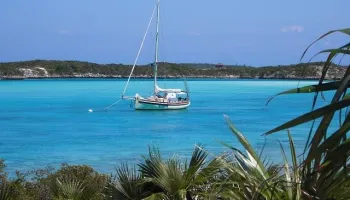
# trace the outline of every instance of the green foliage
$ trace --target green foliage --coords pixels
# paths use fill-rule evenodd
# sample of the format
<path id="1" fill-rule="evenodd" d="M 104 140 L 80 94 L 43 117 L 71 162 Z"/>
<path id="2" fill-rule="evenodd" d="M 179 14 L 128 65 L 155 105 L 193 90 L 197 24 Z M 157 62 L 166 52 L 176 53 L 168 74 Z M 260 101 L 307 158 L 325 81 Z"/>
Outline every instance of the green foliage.
<path id="1" fill-rule="evenodd" d="M 65 199 L 82 200 L 95 200 L 102 199 L 101 193 L 105 186 L 107 179 L 106 175 L 101 175 L 92 168 L 88 166 L 83 165 L 71 166 L 66 164 L 62 164 L 61 168 L 53 174 L 51 174 L 45 179 L 41 181 L 45 183 L 49 186 L 53 196 L 57 200 Z"/>
<path id="2" fill-rule="evenodd" d="M 142 199 L 147 196 L 146 195 L 146 186 L 145 186 L 141 184 L 142 178 L 140 174 L 137 170 L 135 166 L 131 167 L 125 164 L 122 165 L 116 169 L 117 174 L 109 178 L 107 185 L 104 191 L 105 199 L 108 200 L 119 200 L 117 199 L 134 200 Z"/>
<path id="3" fill-rule="evenodd" d="M 95 185 L 94 181 L 79 180 L 76 178 L 66 178 L 62 179 L 56 178 L 58 179 L 53 179 L 49 180 L 51 181 L 49 185 L 54 200 L 67 200 L 65 199 L 74 200 L 95 200 L 102 199 L 101 190 L 99 187 L 99 185 Z"/>
<path id="4" fill-rule="evenodd" d="M 280 66 L 252 67 L 233 65 L 228 65 L 218 68 L 213 64 L 196 64 L 190 63 L 178 64 L 174 63 L 160 62 L 158 65 L 158 76 L 166 78 L 175 77 L 210 77 L 214 78 L 219 77 L 227 77 L 232 76 L 240 78 L 278 78 L 282 79 L 287 78 L 289 79 L 298 78 L 317 79 L 318 68 L 324 64 L 319 62 L 309 63 L 301 63 L 296 65 Z M 7 77 L 23 77 L 22 69 L 32 69 L 38 77 L 45 77 L 44 71 L 37 68 L 45 68 L 49 75 L 56 77 L 73 77 L 78 75 L 82 75 L 87 77 L 91 76 L 112 77 L 129 77 L 132 65 L 112 64 L 101 65 L 93 63 L 73 61 L 56 61 L 35 60 L 31 61 L 15 62 L 4 63 L 0 63 L 0 77 L 6 78 Z M 141 65 L 136 67 L 132 77 L 153 77 L 152 65 Z M 331 63 L 327 78 L 329 79 L 340 78 L 343 74 L 346 68 L 332 64 Z"/>
<path id="5" fill-rule="evenodd" d="M 246 153 L 242 152 L 236 148 L 226 144 L 227 147 L 232 150 L 232 152 L 225 161 L 223 166 L 224 172 L 223 176 L 218 183 L 220 189 L 216 196 L 218 196 L 223 199 L 241 199 L 252 200 L 269 199 L 284 200 L 288 199 L 292 200 L 297 199 L 298 190 L 295 186 L 298 179 L 298 172 L 296 175 L 290 172 L 290 168 L 286 158 L 284 150 L 282 148 L 282 156 L 286 159 L 283 167 L 284 171 L 283 174 L 280 169 L 281 167 L 277 165 L 269 165 L 264 163 L 264 162 L 248 141 L 238 130 L 225 115 L 228 124 L 232 132 L 245 149 Z"/>
<path id="6" fill-rule="evenodd" d="M 79 200 L 81 199 L 86 200 L 98 200 L 103 199 L 102 193 L 107 181 L 107 176 L 98 173 L 89 166 L 71 166 L 66 164 L 62 164 L 61 168 L 55 172 L 53 168 L 48 168 L 36 170 L 25 173 L 16 172 L 16 177 L 12 179 L 8 179 L 6 175 L 3 175 L 2 181 L 0 181 L 0 187 L 6 189 L 1 189 L 0 195 L 4 191 L 8 193 L 11 199 L 18 200 L 53 200 L 51 199 L 60 200 L 66 199 Z M 0 175 L 4 168 L 3 162 L 0 162 Z"/>
<path id="7" fill-rule="evenodd" d="M 310 86 L 287 91 L 279 94 L 280 95 L 290 94 L 302 92 L 302 93 L 315 92 L 315 96 L 312 107 L 314 109 L 319 92 L 324 91 L 334 91 L 334 95 L 329 105 L 319 108 L 294 119 L 266 133 L 271 134 L 284 129 L 290 128 L 303 123 L 319 118 L 322 120 L 315 131 L 311 128 L 305 148 L 304 155 L 307 156 L 300 167 L 301 171 L 301 188 L 305 198 L 309 198 L 326 199 L 339 194 L 339 186 L 348 185 L 349 172 L 350 144 L 350 139 L 346 138 L 350 128 L 350 114 L 341 112 L 342 109 L 348 109 L 350 103 L 347 94 L 347 90 L 349 86 L 350 76 L 350 66 L 347 69 L 341 80 L 333 83 L 324 83 L 325 77 L 330 68 L 332 60 L 339 55 L 344 56 L 349 55 L 350 42 L 347 42 L 346 44 L 338 48 L 322 51 L 317 54 L 328 53 L 327 61 L 324 63 L 321 76 L 318 85 Z M 327 131 L 337 112 L 340 117 L 339 124 L 339 128 L 334 132 Z M 350 29 L 343 29 L 331 31 L 323 35 L 312 44 L 335 32 L 343 33 L 350 36 Z M 303 55 L 304 57 L 311 44 L 306 50 Z M 341 116 L 344 115 L 343 121 Z"/>
<path id="8" fill-rule="evenodd" d="M 10 184 L 7 179 L 7 173 L 5 172 L 5 168 L 6 166 L 4 162 L 4 160 L 0 159 L 0 200 L 14 200 L 15 198 L 15 190 Z"/>
<path id="9" fill-rule="evenodd" d="M 194 150 L 189 163 L 185 160 L 183 160 L 173 157 L 166 160 L 163 160 L 158 149 L 152 148 L 149 149 L 149 155 L 145 157 L 143 162 L 138 165 L 139 169 L 134 168 L 130 168 L 126 165 L 123 165 L 117 169 L 117 175 L 115 180 L 109 184 L 107 191 L 109 199 L 193 199 L 197 197 L 203 196 L 202 191 L 209 183 L 210 178 L 219 172 L 220 160 L 216 159 L 209 161 L 207 159 L 207 153 L 200 147 L 196 147 Z"/>
<path id="10" fill-rule="evenodd" d="M 14 189 L 10 187 L 7 183 L 2 183 L 4 182 L 0 183 L 0 200 L 12 200 L 16 199 L 14 197 Z"/>
<path id="11" fill-rule="evenodd" d="M 4 162 L 4 160 L 0 159 L 0 181 L 5 180 L 6 180 L 7 176 L 7 172 L 6 174 L 5 169 L 6 166 Z"/>

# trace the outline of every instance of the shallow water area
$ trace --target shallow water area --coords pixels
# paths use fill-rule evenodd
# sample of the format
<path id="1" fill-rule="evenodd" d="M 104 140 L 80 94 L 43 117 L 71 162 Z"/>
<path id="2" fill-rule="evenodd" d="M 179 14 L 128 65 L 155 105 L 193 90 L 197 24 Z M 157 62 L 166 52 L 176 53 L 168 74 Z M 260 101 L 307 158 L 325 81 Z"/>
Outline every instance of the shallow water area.
<path id="1" fill-rule="evenodd" d="M 265 138 L 260 135 L 271 129 L 311 109 L 311 105 L 313 94 L 301 94 L 276 97 L 267 107 L 265 104 L 269 98 L 279 92 L 297 87 L 317 83 L 312 81 L 258 80 L 213 80 L 203 79 L 187 80 L 190 88 L 191 105 L 187 110 L 169 111 L 135 111 L 131 106 L 131 101 L 122 101 L 106 111 L 102 109 L 119 99 L 126 80 L 120 79 L 50 79 L 44 80 L 0 81 L 0 158 L 6 159 L 7 171 L 38 169 L 49 165 L 57 167 L 64 162 L 72 164 L 88 164 L 103 172 L 112 172 L 117 164 L 127 161 L 132 162 L 139 161 L 142 155 L 146 155 L 148 146 L 157 146 L 165 156 L 176 154 L 183 157 L 190 155 L 195 144 L 202 144 L 211 154 L 217 154 L 227 150 L 219 141 L 223 141 L 240 148 L 238 141 L 234 138 L 225 122 L 223 114 L 227 114 L 236 126 L 258 150 L 265 144 L 265 155 L 276 161 L 281 158 L 277 140 L 287 145 L 286 132 L 280 132 Z M 131 80 L 127 94 L 132 96 L 136 93 L 146 96 L 152 93 L 152 80 Z M 300 153 L 305 142 L 310 125 L 306 124 L 292 129 L 293 138 Z M 183 82 L 177 80 L 161 81 L 159 86 L 175 88 L 183 87 Z M 325 94 L 328 101 L 331 94 Z M 325 105 L 324 101 L 318 105 Z"/>

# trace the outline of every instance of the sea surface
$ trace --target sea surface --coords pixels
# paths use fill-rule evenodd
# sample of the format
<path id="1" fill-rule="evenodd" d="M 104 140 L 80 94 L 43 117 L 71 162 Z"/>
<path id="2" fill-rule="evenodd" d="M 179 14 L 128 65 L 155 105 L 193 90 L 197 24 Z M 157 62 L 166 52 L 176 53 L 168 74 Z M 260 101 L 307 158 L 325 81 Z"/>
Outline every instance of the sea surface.
<path id="1" fill-rule="evenodd" d="M 102 172 L 113 172 L 116 165 L 126 162 L 138 162 L 142 160 L 141 155 L 147 155 L 149 146 L 159 148 L 164 157 L 176 155 L 185 158 L 190 155 L 195 145 L 201 145 L 213 156 L 229 150 L 219 142 L 225 142 L 237 148 L 242 148 L 237 139 L 233 137 L 222 115 L 227 114 L 235 125 L 259 152 L 264 145 L 264 156 L 276 162 L 280 162 L 281 156 L 278 140 L 286 147 L 288 142 L 286 131 L 282 131 L 266 137 L 261 135 L 279 125 L 311 109 L 313 94 L 307 94 L 289 95 L 277 97 L 268 106 L 264 106 L 270 97 L 282 91 L 305 85 L 316 84 L 315 81 L 247 80 L 216 80 L 212 79 L 188 80 L 188 84 L 190 89 L 191 105 L 187 110 L 173 111 L 135 111 L 132 107 L 131 101 L 122 101 L 106 111 L 102 109 L 120 99 L 126 80 L 122 79 L 50 79 L 46 80 L 26 80 L 0 81 L 0 158 L 4 159 L 7 166 L 7 171 L 11 173 L 17 170 L 24 171 L 42 168 L 49 166 L 58 167 L 61 163 L 78 164 L 88 164 Z M 131 80 L 126 94 L 132 96 L 136 93 L 146 96 L 152 93 L 152 80 Z M 298 150 L 301 154 L 311 124 L 306 124 L 291 129 L 292 134 Z M 183 87 L 184 83 L 176 80 L 160 81 L 159 86 L 173 88 Z M 332 97 L 329 93 L 325 95 L 327 102 Z M 317 106 L 327 103 L 320 99 Z M 92 113 L 87 111 L 93 109 Z"/>

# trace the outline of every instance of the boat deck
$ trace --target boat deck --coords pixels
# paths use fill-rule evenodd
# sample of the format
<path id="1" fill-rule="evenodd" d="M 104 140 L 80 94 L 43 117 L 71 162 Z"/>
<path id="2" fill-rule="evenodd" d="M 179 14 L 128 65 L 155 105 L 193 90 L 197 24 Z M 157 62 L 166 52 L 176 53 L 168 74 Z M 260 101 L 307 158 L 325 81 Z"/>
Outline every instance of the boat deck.
<path id="1" fill-rule="evenodd" d="M 166 99 L 158 98 L 160 99 L 139 99 L 138 101 L 141 103 L 151 104 L 166 105 L 175 105 L 173 106 L 180 105 L 185 105 L 189 104 L 190 101 L 188 100 L 173 101 L 169 101 Z"/>

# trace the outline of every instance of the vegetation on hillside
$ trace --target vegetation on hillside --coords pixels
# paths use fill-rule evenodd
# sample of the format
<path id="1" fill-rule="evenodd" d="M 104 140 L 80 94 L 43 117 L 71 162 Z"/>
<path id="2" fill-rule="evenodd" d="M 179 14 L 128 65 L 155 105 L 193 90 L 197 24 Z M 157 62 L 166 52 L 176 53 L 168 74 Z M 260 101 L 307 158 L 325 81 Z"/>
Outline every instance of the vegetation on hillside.
<path id="1" fill-rule="evenodd" d="M 285 149 L 281 144 L 281 149 L 282 164 L 269 164 L 263 161 L 263 152 L 258 153 L 244 136 L 225 115 L 227 123 L 234 136 L 241 144 L 245 151 L 244 152 L 228 144 L 224 144 L 228 149 L 227 153 L 217 156 L 212 156 L 200 146 L 195 146 L 190 160 L 183 160 L 176 157 L 164 159 L 156 148 L 150 148 L 147 156 L 143 157 L 143 161 L 134 166 L 123 164 L 118 167 L 113 175 L 109 176 L 100 174 L 87 166 L 74 166 L 64 165 L 57 171 L 48 168 L 25 174 L 17 172 L 17 177 L 10 180 L 4 170 L 4 163 L 0 160 L 0 200 L 32 200 L 36 199 L 49 200 L 116 200 L 123 199 L 136 200 L 140 199 L 151 200 L 195 200 L 210 199 L 266 200 L 270 199 L 279 200 L 297 200 L 301 199 L 314 200 L 333 200 L 350 199 L 350 139 L 348 135 L 350 128 L 350 113 L 347 109 L 350 105 L 350 94 L 347 90 L 350 85 L 350 65 L 339 81 L 324 82 L 327 72 L 330 68 L 332 60 L 337 56 L 350 55 L 350 44 L 347 40 L 345 45 L 339 48 L 325 50 L 320 52 L 329 55 L 323 66 L 318 84 L 289 90 L 276 95 L 284 95 L 300 93 L 315 93 L 311 111 L 287 122 L 265 133 L 266 136 L 285 130 L 289 143 L 289 148 Z M 310 121 L 314 122 L 309 132 L 304 134 L 308 137 L 303 154 L 299 158 L 296 151 L 292 136 L 288 129 Z M 325 91 L 333 91 L 334 95 L 330 103 L 323 107 L 315 109 L 315 104 L 320 94 Z M 328 129 L 335 115 L 339 115 L 338 126 L 333 130 Z M 350 29 L 332 31 L 320 37 L 317 41 L 336 31 L 350 36 Z M 320 124 L 315 124 L 315 119 L 320 119 Z"/>
<path id="2" fill-rule="evenodd" d="M 312 78 L 314 79 L 320 76 L 323 63 L 318 62 L 310 63 L 303 63 L 295 65 L 281 66 L 251 67 L 247 66 L 227 65 L 222 65 L 218 66 L 213 64 L 181 64 L 160 62 L 162 63 L 158 63 L 158 73 L 159 77 L 198 77 L 245 78 L 277 78 L 281 79 L 286 78 L 291 79 L 300 78 Z M 119 64 L 110 64 L 102 65 L 93 63 L 73 61 L 56 61 L 34 60 L 31 61 L 0 63 L 0 78 L 27 78 L 50 77 L 128 77 L 132 66 Z M 137 66 L 133 74 L 133 77 L 153 77 L 152 64 Z M 330 69 L 326 77 L 328 79 L 339 79 L 346 72 L 344 67 L 332 64 Z"/>

